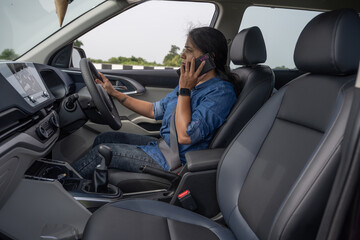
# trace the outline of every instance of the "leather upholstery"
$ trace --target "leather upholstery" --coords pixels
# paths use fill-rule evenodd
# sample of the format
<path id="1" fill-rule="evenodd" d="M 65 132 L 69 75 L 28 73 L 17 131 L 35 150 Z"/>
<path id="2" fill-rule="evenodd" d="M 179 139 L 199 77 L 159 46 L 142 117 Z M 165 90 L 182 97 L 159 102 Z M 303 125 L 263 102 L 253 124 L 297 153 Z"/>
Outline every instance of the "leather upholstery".
<path id="1" fill-rule="evenodd" d="M 254 117 L 231 144 L 218 169 L 218 180 L 217 184 L 219 205 L 226 221 L 238 239 L 254 237 L 272 239 L 311 239 L 315 237 L 340 156 L 341 143 L 351 103 L 352 94 L 351 87 L 354 82 L 355 75 L 333 76 L 327 74 L 336 74 L 330 68 L 328 73 L 323 75 L 308 73 L 294 80 L 274 95 Z M 306 50 L 307 46 L 300 41 L 311 42 L 313 21 L 312 21 L 304 28 L 305 35 L 299 39 L 298 45 L 305 48 L 298 48 L 297 52 L 311 52 L 303 61 L 309 63 L 315 69 L 323 64 L 317 61 L 322 57 L 315 54 L 324 54 L 318 51 L 312 52 Z M 337 26 L 328 24 L 329 14 L 323 14 L 313 20 L 323 22 L 322 31 L 336 31 Z M 343 18 L 347 19 L 353 12 L 342 10 L 330 15 L 341 22 Z M 354 37 L 351 33 L 339 36 L 345 39 Z M 355 61 L 348 64 L 355 64 L 359 56 L 348 56 Z M 355 51 L 348 55 L 359 55 Z M 343 46 L 333 45 L 341 50 Z M 339 40 L 345 44 L 347 40 Z M 355 28 L 360 28 L 359 22 Z M 358 37 L 355 42 L 360 42 Z M 353 19 L 356 23 L 359 19 Z"/>
<path id="2" fill-rule="evenodd" d="M 258 27 L 253 27 L 244 29 L 237 34 L 234 39 L 230 51 L 230 58 L 234 64 L 239 65 L 251 65 L 265 62 L 267 57 L 266 53 L 266 49 L 263 37 L 261 32 Z"/>
<path id="3" fill-rule="evenodd" d="M 262 65 L 258 65 L 251 67 L 241 67 L 234 70 L 233 72 L 237 74 L 240 80 L 244 82 L 243 88 L 226 121 L 217 131 L 214 136 L 209 148 L 220 148 L 227 147 L 237 134 L 254 115 L 268 99 L 271 95 L 274 85 L 274 73 L 268 66 Z"/>
<path id="4" fill-rule="evenodd" d="M 301 61 L 307 63 L 304 70 L 313 64 L 312 69 L 329 69 L 325 74 L 307 73 L 297 78 L 278 91 L 255 115 L 236 137 L 225 151 L 218 167 L 217 184 L 217 195 L 220 208 L 228 227 L 229 231 L 202 217 L 191 212 L 164 203 L 141 200 L 125 201 L 108 205 L 97 211 L 91 218 L 85 230 L 84 239 L 115 239 L 115 237 L 129 239 L 185 239 L 195 236 L 201 239 L 250 239 L 315 239 L 340 159 L 342 141 L 352 102 L 355 74 L 347 74 L 355 63 L 358 64 L 359 52 L 349 52 L 347 60 L 336 65 L 341 67 L 335 72 L 333 67 L 318 61 L 323 58 L 317 54 L 329 55 L 329 52 L 315 51 L 311 54 L 303 55 Z M 305 27 L 303 36 L 299 40 L 297 51 L 306 52 L 312 36 L 311 31 L 316 37 L 317 31 L 336 32 L 344 28 L 342 24 L 329 24 L 335 20 L 339 23 L 352 19 L 349 24 L 360 30 L 360 22 L 358 18 L 353 18 L 353 12 L 346 10 L 340 10 L 332 13 L 319 15 Z M 348 44 L 348 38 L 354 38 L 352 31 L 336 36 L 341 44 L 333 45 L 328 51 L 335 52 L 345 48 L 342 44 Z M 354 44 L 360 43 L 360 36 L 355 35 Z M 332 39 L 323 39 L 327 47 Z M 313 29 L 314 22 L 323 26 Z M 185 231 L 192 231 L 188 236 L 182 235 Z M 338 75 L 340 69 L 343 75 Z M 304 40 L 307 44 L 300 43 Z M 151 236 L 155 231 L 155 237 Z"/>
<path id="5" fill-rule="evenodd" d="M 109 182 L 115 186 L 119 187 L 124 193 L 135 192 L 147 191 L 159 189 L 168 189 L 171 184 L 167 179 L 162 178 L 149 174 L 141 173 L 137 173 L 122 171 L 117 170 L 119 169 L 109 169 Z"/>
<path id="6" fill-rule="evenodd" d="M 265 44 L 260 29 L 256 26 L 251 28 L 245 29 L 238 33 L 233 42 L 230 55 L 231 59 L 234 63 L 248 65 L 234 69 L 232 72 L 238 76 L 238 83 L 242 89 L 226 121 L 216 132 L 211 143 L 210 142 L 209 148 L 220 148 L 227 147 L 237 134 L 269 98 L 273 91 L 275 79 L 274 74 L 270 67 L 263 65 L 256 65 L 266 61 L 266 53 Z"/>
<path id="7" fill-rule="evenodd" d="M 224 156 L 218 167 L 217 190 L 219 206 L 226 222 L 228 223 L 238 239 L 257 239 L 256 235 L 250 227 L 242 215 L 237 209 L 239 196 L 247 175 L 258 153 L 272 126 L 286 90 L 286 88 L 282 88 L 274 97 L 272 97 L 247 125 L 227 149 L 223 156 Z"/>
<path id="8" fill-rule="evenodd" d="M 232 233 L 227 229 L 200 215 L 166 203 L 148 200 L 137 199 L 135 200 L 126 200 L 107 205 L 94 213 L 87 225 L 83 238 L 86 239 L 105 239 L 109 240 L 114 239 L 152 239 L 156 240 L 171 239 L 192 239 L 196 240 L 229 239 L 235 239 Z"/>
<path id="9" fill-rule="evenodd" d="M 350 9 L 343 9 L 319 15 L 313 19 L 299 37 L 295 50 L 294 59 L 297 68 L 306 72 L 330 74 L 348 74 L 355 73 L 357 70 L 360 57 L 360 46 L 359 42 L 360 34 L 359 21 L 360 21 L 358 13 Z M 353 37 L 343 37 L 351 35 Z"/>

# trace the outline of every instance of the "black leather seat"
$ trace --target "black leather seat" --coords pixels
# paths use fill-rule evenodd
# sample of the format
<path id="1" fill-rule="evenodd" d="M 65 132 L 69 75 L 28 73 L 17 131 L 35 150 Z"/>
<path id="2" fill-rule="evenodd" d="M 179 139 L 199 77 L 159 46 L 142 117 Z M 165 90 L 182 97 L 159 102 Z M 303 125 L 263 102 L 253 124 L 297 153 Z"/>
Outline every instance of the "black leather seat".
<path id="1" fill-rule="evenodd" d="M 267 56 L 265 44 L 262 33 L 258 27 L 252 27 L 250 28 L 244 29 L 237 34 L 234 39 L 230 49 L 230 58 L 235 65 L 244 65 L 233 70 L 233 73 L 237 75 L 241 91 L 226 121 L 218 130 L 214 136 L 209 148 L 222 148 L 227 147 L 237 134 L 269 98 L 273 90 L 275 81 L 274 74 L 270 67 L 265 65 L 259 65 L 266 61 Z"/>
<path id="2" fill-rule="evenodd" d="M 259 64 L 266 61 L 266 49 L 264 40 L 261 32 L 258 27 L 253 27 L 240 31 L 235 37 L 230 50 L 230 59 L 237 65 L 244 65 L 232 71 L 238 76 L 238 83 L 241 88 L 241 91 L 234 106 L 231 111 L 226 121 L 216 132 L 208 148 L 223 148 L 228 146 L 235 136 L 268 99 L 271 95 L 274 85 L 274 74 L 270 67 Z M 119 187 L 125 192 L 135 192 L 158 189 L 166 189 L 171 185 L 168 180 L 147 174 L 131 173 L 113 169 L 109 171 L 110 179 L 110 183 Z"/>
<path id="3" fill-rule="evenodd" d="M 296 79 L 273 95 L 236 137 L 226 150 L 218 167 L 217 184 L 217 195 L 222 214 L 229 228 L 223 227 L 206 218 L 184 209 L 161 202 L 146 200 L 126 200 L 106 205 L 94 213 L 87 224 L 84 234 L 84 239 L 239 239 L 314 239 L 316 235 L 340 158 L 342 140 L 352 101 L 353 86 L 360 57 L 360 17 L 355 11 L 347 9 L 324 13 L 314 18 L 305 28 L 301 34 L 297 43 L 294 56 L 296 66 L 307 73 Z"/>

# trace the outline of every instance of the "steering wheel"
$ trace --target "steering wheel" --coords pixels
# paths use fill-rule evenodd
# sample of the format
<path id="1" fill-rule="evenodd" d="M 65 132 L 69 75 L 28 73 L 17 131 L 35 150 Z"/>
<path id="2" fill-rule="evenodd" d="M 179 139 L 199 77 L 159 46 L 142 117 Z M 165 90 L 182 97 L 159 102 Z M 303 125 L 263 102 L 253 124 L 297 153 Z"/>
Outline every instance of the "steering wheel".
<path id="1" fill-rule="evenodd" d="M 95 79 L 102 79 L 95 67 L 88 58 L 83 58 L 80 62 L 80 69 L 85 83 L 87 87 L 93 101 L 97 109 L 100 113 L 102 118 L 113 130 L 117 130 L 121 128 L 121 120 L 114 103 L 111 96 L 109 96 L 105 89 L 100 85 L 95 83 Z"/>

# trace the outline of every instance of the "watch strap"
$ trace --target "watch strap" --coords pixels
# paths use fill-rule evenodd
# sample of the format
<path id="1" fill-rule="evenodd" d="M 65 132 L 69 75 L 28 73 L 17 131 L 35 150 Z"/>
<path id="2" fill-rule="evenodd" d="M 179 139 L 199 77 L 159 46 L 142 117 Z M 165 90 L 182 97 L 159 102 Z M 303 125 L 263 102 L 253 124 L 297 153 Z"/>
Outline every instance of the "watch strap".
<path id="1" fill-rule="evenodd" d="M 190 89 L 186 88 L 180 88 L 179 95 L 184 96 L 190 96 L 191 92 Z"/>

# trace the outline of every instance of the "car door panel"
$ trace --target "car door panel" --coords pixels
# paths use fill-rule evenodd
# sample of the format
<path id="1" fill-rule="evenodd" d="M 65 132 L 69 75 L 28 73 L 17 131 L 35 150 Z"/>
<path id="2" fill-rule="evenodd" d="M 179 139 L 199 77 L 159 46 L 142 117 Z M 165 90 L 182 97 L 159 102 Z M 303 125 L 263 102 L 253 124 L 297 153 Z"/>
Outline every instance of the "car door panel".
<path id="1" fill-rule="evenodd" d="M 178 84 L 178 76 L 175 70 L 171 69 L 157 70 L 158 69 L 150 70 L 107 70 L 103 69 L 105 70 L 100 70 L 103 74 L 107 74 L 115 76 L 127 77 L 133 79 L 144 86 L 166 88 L 175 88 Z"/>
<path id="2" fill-rule="evenodd" d="M 111 82 L 113 84 L 114 88 L 132 97 L 149 102 L 155 102 L 160 100 L 173 90 L 173 89 L 178 83 L 178 77 L 175 70 L 100 70 Z M 118 112 L 122 119 L 122 128 L 118 131 L 144 135 L 149 135 L 158 136 L 161 125 L 161 121 L 157 121 L 140 115 L 124 107 L 119 101 L 115 100 L 114 102 Z M 66 71 L 71 77 L 75 83 L 76 92 L 86 85 L 83 81 L 81 74 L 79 70 Z M 90 129 L 99 133 L 107 131 L 114 131 L 108 127 L 90 122 L 85 125 Z"/>

